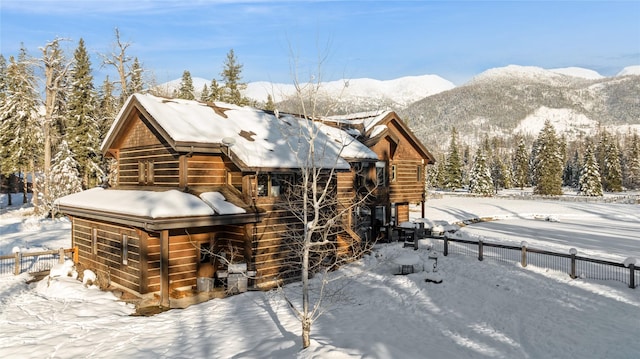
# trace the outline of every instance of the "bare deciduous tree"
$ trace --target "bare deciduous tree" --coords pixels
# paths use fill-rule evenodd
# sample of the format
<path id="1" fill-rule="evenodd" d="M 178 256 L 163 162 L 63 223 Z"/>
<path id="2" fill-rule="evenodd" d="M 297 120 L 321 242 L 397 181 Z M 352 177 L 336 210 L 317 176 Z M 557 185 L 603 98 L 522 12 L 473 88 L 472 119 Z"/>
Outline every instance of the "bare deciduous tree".
<path id="1" fill-rule="evenodd" d="M 290 270 L 300 276 L 301 286 L 282 286 L 279 290 L 301 324 L 302 348 L 310 346 L 310 334 L 313 323 L 334 304 L 342 301 L 341 288 L 329 285 L 332 281 L 330 273 L 341 265 L 356 260 L 371 248 L 372 242 L 364 240 L 353 231 L 351 217 L 356 208 L 365 204 L 372 194 L 374 187 L 359 193 L 355 191 L 345 191 L 339 185 L 341 179 L 348 178 L 350 187 L 354 186 L 349 167 L 344 168 L 344 149 L 357 140 L 343 131 L 335 131 L 332 136 L 327 136 L 329 128 L 318 120 L 318 95 L 321 90 L 321 76 L 312 76 L 310 81 L 303 85 L 295 75 L 294 79 L 302 119 L 299 126 L 289 126 L 287 131 L 294 131 L 287 138 L 292 151 L 296 156 L 299 172 L 283 180 L 281 191 L 284 199 L 280 204 L 295 220 L 288 224 L 285 240 L 291 248 Z M 301 301 L 294 299 L 299 296 Z"/>
<path id="2" fill-rule="evenodd" d="M 44 161 L 43 165 L 44 173 L 44 196 L 48 198 L 50 172 L 52 155 L 51 149 L 52 145 L 52 124 L 60 117 L 61 107 L 61 100 L 64 95 L 67 76 L 72 62 L 66 59 L 59 43 L 67 40 L 60 38 L 56 38 L 40 49 L 43 55 L 41 60 L 45 78 L 44 90 L 45 96 L 44 104 L 45 112 L 44 121 L 42 125 L 44 141 Z M 35 201 L 38 196 L 34 196 Z"/>

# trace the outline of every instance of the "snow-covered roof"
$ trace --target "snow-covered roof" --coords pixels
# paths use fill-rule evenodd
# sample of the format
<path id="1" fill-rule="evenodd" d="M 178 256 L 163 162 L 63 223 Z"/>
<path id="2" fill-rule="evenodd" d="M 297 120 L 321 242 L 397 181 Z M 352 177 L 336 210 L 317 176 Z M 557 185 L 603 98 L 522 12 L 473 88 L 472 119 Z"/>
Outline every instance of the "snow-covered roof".
<path id="1" fill-rule="evenodd" d="M 103 152 L 114 140 L 115 133 L 119 128 L 119 122 L 126 121 L 126 110 L 135 100 L 167 134 L 169 143 L 197 144 L 221 146 L 226 143 L 232 156 L 248 167 L 259 168 L 299 168 L 309 152 L 309 142 L 307 138 L 314 137 L 315 160 L 318 167 L 329 168 L 348 169 L 350 164 L 344 159 L 376 159 L 377 155 L 346 132 L 321 129 L 320 124 L 287 114 L 277 115 L 266 111 L 219 102 L 212 104 L 187 100 L 162 98 L 147 94 L 135 94 L 130 97 L 120 113 L 102 145 Z"/>
<path id="2" fill-rule="evenodd" d="M 227 201 L 220 192 L 209 192 L 203 193 L 198 196 L 176 190 L 160 191 L 130 190 L 108 190 L 98 187 L 59 198 L 56 202 L 57 205 L 77 208 L 153 219 L 221 215 L 238 214 L 247 212 L 243 209 Z"/>
<path id="3" fill-rule="evenodd" d="M 345 115 L 341 115 L 329 116 L 321 119 L 325 122 L 334 122 L 339 124 L 343 124 L 352 126 L 357 125 L 362 125 L 365 133 L 369 132 L 372 128 L 380 123 L 385 117 L 392 112 L 388 110 L 378 110 L 376 111 L 362 112 L 349 114 Z"/>

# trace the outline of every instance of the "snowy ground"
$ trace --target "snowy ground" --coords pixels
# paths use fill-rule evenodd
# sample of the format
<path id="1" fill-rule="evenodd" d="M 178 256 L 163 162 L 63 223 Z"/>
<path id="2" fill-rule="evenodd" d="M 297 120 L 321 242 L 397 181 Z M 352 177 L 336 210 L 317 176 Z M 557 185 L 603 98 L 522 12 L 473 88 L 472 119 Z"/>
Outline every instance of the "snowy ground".
<path id="1" fill-rule="evenodd" d="M 270 292 L 250 292 L 220 300 L 213 300 L 181 310 L 173 310 L 150 317 L 132 317 L 133 308 L 92 287 L 87 288 L 75 280 L 61 278 L 26 284 L 27 276 L 0 276 L 0 358 L 112 358 L 116 357 L 217 358 L 620 358 L 640 358 L 640 288 L 634 290 L 619 282 L 571 279 L 565 274 L 535 268 L 452 255 L 438 258 L 438 274 L 443 280 L 442 284 L 425 283 L 433 262 L 425 248 L 415 251 L 396 243 L 378 245 L 373 254 L 334 273 L 339 279 L 332 283 L 345 288 L 338 304 L 315 323 L 312 329 L 312 346 L 300 352 L 299 324 L 280 297 Z M 581 253 L 616 259 L 640 256 L 640 209 L 638 205 L 586 204 L 495 199 L 445 198 L 428 200 L 427 218 L 451 222 L 478 217 L 497 217 L 501 220 L 463 227 L 461 234 L 470 237 L 482 236 L 487 240 L 523 241 L 563 251 L 574 246 Z M 0 199 L 0 247 L 3 252 L 16 246 L 56 248 L 69 245 L 69 222 L 40 220 L 25 215 L 25 210 L 7 209 Z M 404 276 L 395 275 L 399 258 L 416 253 L 419 257 L 418 267 L 428 269 Z M 555 217 L 557 222 L 532 219 Z"/>

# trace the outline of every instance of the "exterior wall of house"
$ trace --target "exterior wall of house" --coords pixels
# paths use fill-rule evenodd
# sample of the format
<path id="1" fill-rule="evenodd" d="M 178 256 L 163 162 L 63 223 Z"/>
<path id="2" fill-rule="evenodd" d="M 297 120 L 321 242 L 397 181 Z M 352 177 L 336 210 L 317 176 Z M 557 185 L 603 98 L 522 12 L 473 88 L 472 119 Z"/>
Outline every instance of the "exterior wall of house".
<path id="1" fill-rule="evenodd" d="M 137 293 L 143 293 L 145 289 L 141 287 L 140 279 L 148 260 L 145 255 L 146 248 L 146 235 L 141 231 L 135 229 L 87 219 L 72 217 L 72 245 L 77 246 L 79 262 L 81 268 L 94 270 L 100 278 L 107 278 L 111 282 Z"/>
<path id="2" fill-rule="evenodd" d="M 118 158 L 118 185 L 125 186 L 133 186 L 142 185 L 151 186 L 178 187 L 180 183 L 180 155 L 172 150 L 169 144 L 164 141 L 160 141 L 160 137 L 156 135 L 138 113 L 134 113 L 136 119 L 127 129 L 119 145 Z"/>

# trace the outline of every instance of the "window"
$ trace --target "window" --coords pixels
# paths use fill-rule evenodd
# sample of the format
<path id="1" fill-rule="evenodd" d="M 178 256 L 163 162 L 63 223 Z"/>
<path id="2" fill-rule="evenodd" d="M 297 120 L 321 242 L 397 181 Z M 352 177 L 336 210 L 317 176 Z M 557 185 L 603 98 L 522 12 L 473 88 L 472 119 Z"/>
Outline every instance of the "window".
<path id="1" fill-rule="evenodd" d="M 276 197 L 284 194 L 288 187 L 290 187 L 292 183 L 293 176 L 289 174 L 271 174 L 271 187 L 270 192 L 271 196 Z"/>
<path id="2" fill-rule="evenodd" d="M 257 176 L 257 196 L 260 197 L 266 197 L 268 193 L 269 177 L 269 176 L 265 174 L 262 174 Z"/>
<path id="3" fill-rule="evenodd" d="M 391 182 L 396 182 L 397 176 L 397 167 L 396 165 L 392 165 L 391 168 Z"/>
<path id="4" fill-rule="evenodd" d="M 386 162 L 376 162 L 376 177 L 377 185 L 380 186 L 385 187 L 387 186 L 386 179 Z"/>
<path id="5" fill-rule="evenodd" d="M 281 196 L 292 183 L 293 176 L 289 174 L 263 174 L 257 176 L 257 195 L 261 197 L 267 197 L 265 196 L 276 197 Z"/>
<path id="6" fill-rule="evenodd" d="M 422 167 L 423 166 L 419 165 L 417 167 L 417 176 L 416 181 L 418 182 L 422 182 L 424 180 L 422 174 Z"/>
<path id="7" fill-rule="evenodd" d="M 138 164 L 138 184 L 154 184 L 154 163 L 151 161 L 139 161 Z"/>
<path id="8" fill-rule="evenodd" d="M 128 235 L 126 234 L 122 234 L 122 264 L 124 265 L 128 265 Z"/>

